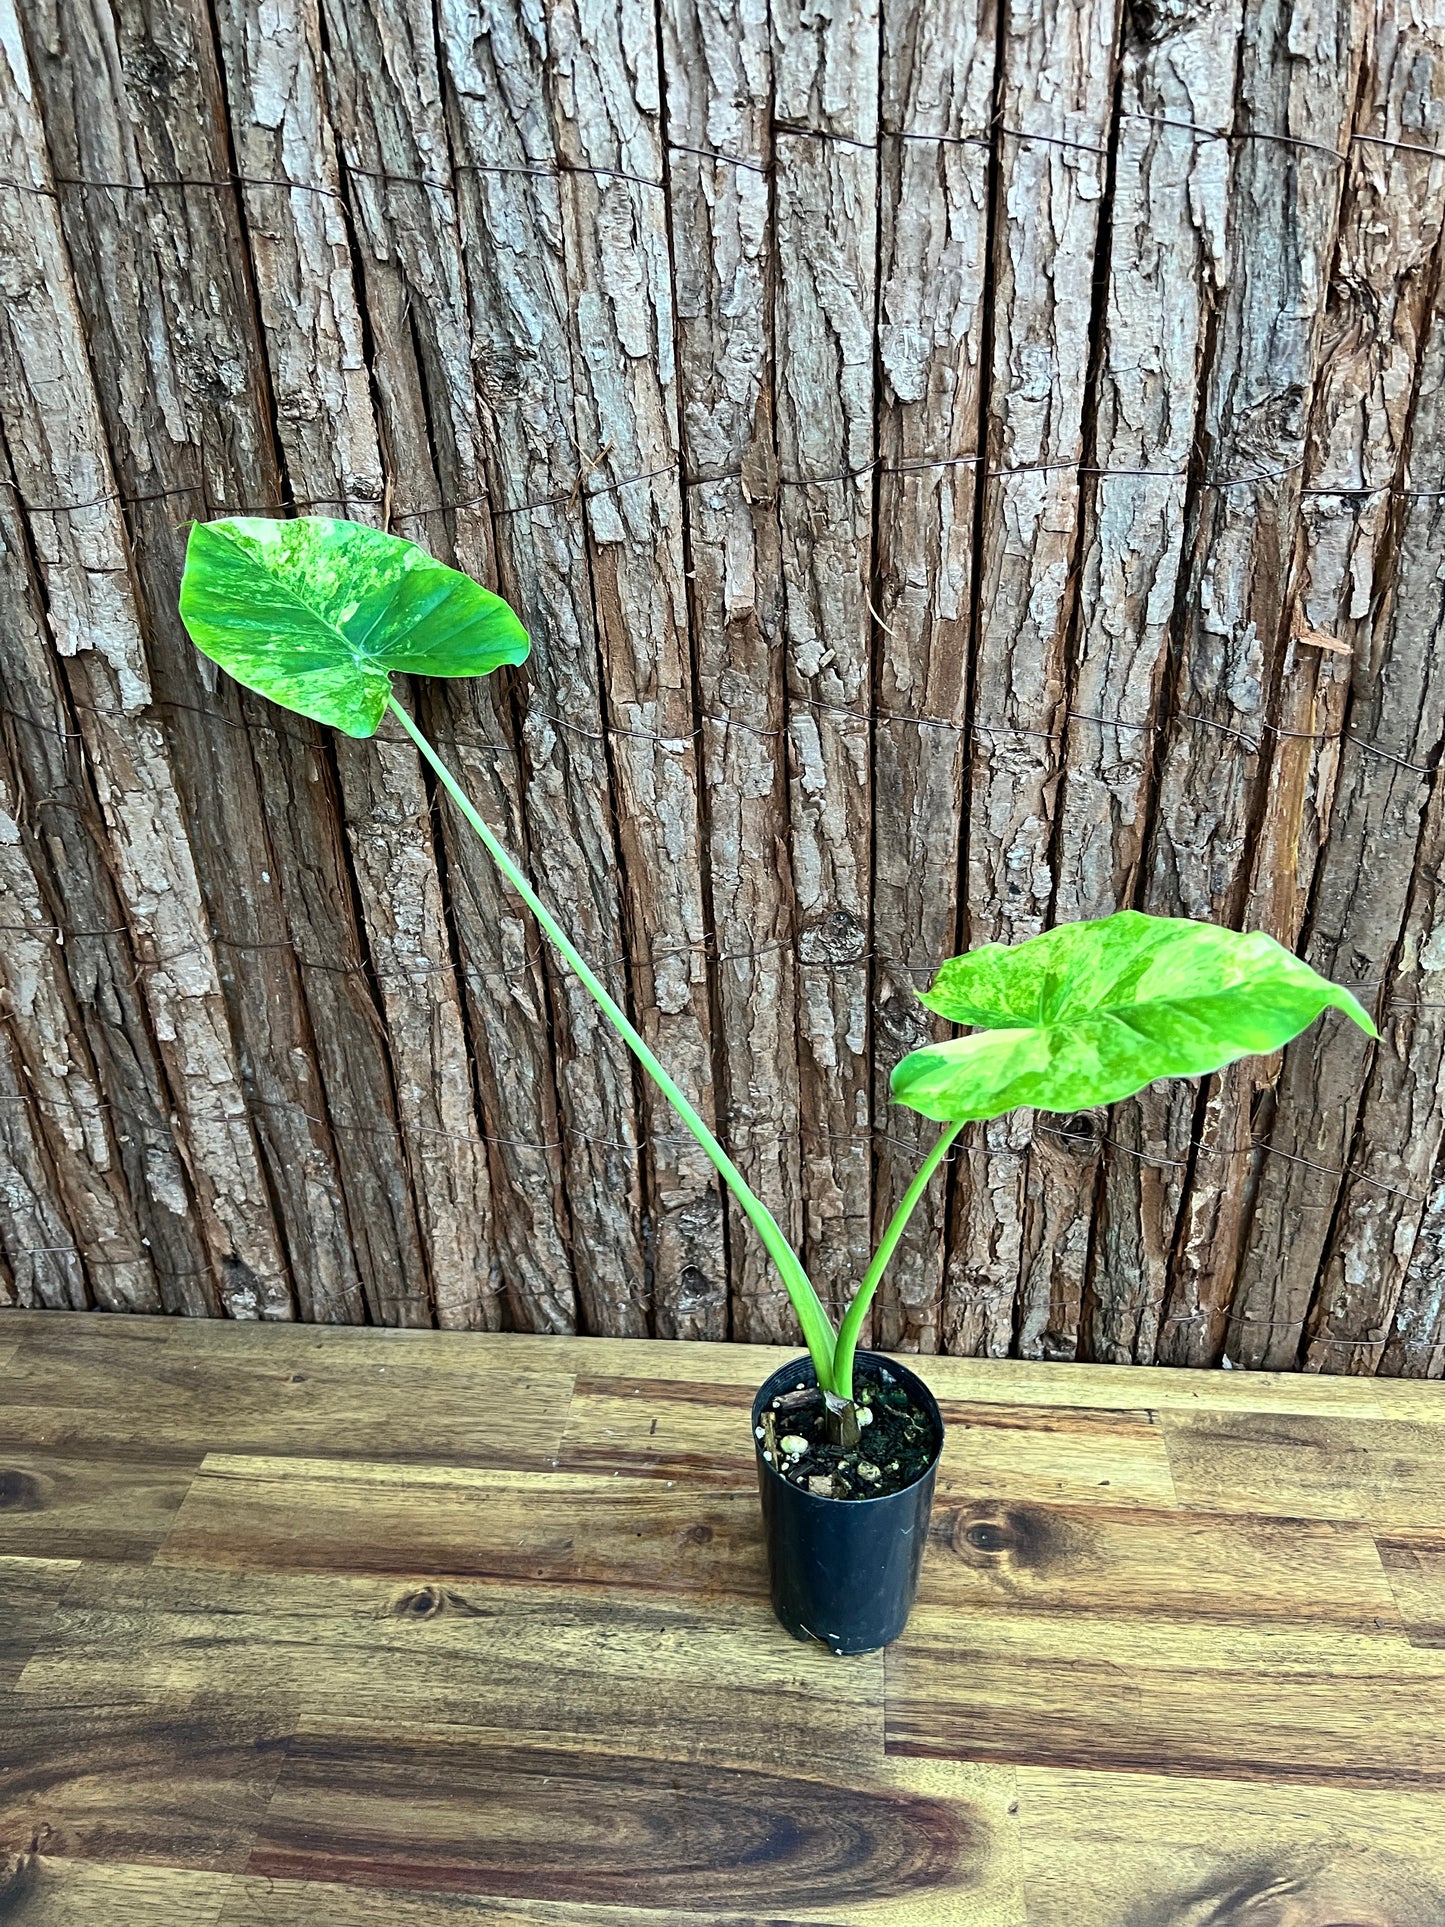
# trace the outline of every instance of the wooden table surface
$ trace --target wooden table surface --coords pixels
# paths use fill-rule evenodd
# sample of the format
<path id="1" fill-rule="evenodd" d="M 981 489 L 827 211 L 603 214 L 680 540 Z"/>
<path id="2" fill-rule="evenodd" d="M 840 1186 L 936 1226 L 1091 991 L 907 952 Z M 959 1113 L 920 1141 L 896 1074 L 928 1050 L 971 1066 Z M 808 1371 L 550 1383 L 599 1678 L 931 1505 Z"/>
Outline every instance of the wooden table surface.
<path id="1" fill-rule="evenodd" d="M 924 1360 L 949 1425 L 919 1603 L 904 1639 L 885 1653 L 843 1660 L 787 1637 L 768 1608 L 748 1420 L 750 1391 L 785 1353 L 753 1348 L 3 1313 L 0 1328 L 0 1921 L 38 1927 L 817 1927 L 913 1927 L 1445 1927 L 1445 1386 L 1417 1382 Z"/>

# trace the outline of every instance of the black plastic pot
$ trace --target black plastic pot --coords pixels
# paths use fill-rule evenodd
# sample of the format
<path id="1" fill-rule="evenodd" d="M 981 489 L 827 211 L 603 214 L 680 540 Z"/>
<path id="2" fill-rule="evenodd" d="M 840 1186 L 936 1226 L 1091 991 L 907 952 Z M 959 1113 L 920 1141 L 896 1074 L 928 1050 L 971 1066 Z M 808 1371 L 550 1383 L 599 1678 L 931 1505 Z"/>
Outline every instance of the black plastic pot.
<path id="1" fill-rule="evenodd" d="M 887 1645 L 901 1635 L 914 1601 L 929 1524 L 936 1470 L 943 1439 L 943 1422 L 934 1398 L 922 1381 L 894 1360 L 858 1351 L 856 1365 L 886 1369 L 932 1418 L 939 1442 L 924 1474 L 897 1493 L 866 1499 L 838 1500 L 817 1495 L 787 1481 L 766 1459 L 755 1433 L 772 1398 L 801 1384 L 817 1385 L 812 1360 L 803 1358 L 779 1369 L 763 1384 L 753 1403 L 752 1416 L 774 1612 L 784 1627 L 798 1639 L 819 1639 L 838 1655 L 862 1653 Z"/>

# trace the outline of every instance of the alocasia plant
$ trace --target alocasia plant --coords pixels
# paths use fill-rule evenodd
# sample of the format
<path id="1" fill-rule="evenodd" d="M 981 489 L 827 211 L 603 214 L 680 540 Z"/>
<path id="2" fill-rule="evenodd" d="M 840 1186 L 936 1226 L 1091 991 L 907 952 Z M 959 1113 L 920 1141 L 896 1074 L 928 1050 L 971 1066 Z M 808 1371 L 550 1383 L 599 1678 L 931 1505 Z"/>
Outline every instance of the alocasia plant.
<path id="1" fill-rule="evenodd" d="M 360 524 L 316 518 L 279 521 L 239 518 L 192 527 L 180 600 L 182 618 L 199 649 L 245 685 L 285 707 L 356 737 L 370 737 L 391 711 L 557 950 L 676 1109 L 762 1238 L 786 1285 L 823 1389 L 836 1416 L 852 1398 L 854 1352 L 870 1303 L 909 1217 L 964 1122 L 994 1118 L 1020 1106 L 1067 1113 L 1123 1099 L 1159 1078 L 1204 1075 L 1247 1055 L 1277 1050 L 1331 1006 L 1374 1036 L 1374 1025 L 1359 1003 L 1265 935 L 1130 912 L 1059 927 L 1010 947 L 989 945 L 943 964 L 923 1005 L 974 1034 L 926 1046 L 902 1060 L 892 1075 L 894 1097 L 944 1127 L 892 1219 L 836 1333 L 798 1255 L 716 1138 L 540 899 L 390 688 L 393 673 L 474 677 L 526 659 L 529 639 L 506 602 L 410 543 Z"/>

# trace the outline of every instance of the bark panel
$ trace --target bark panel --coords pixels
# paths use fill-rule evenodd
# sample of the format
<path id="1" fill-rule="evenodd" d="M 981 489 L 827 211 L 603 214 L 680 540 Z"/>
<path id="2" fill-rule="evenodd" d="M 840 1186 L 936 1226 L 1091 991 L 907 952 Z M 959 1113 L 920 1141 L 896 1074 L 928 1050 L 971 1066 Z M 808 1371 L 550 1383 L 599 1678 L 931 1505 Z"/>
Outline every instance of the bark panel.
<path id="1" fill-rule="evenodd" d="M 548 85 L 562 179 L 563 264 L 574 327 L 572 438 L 585 513 L 604 686 L 607 742 L 638 1026 L 706 1121 L 715 1117 L 694 685 L 689 643 L 678 438 L 676 349 L 661 135 L 661 78 L 653 8 L 636 0 L 561 0 L 551 10 Z M 710 1162 L 648 1079 L 641 1084 L 651 1305 L 637 1295 L 632 1316 L 663 1337 L 719 1338 L 727 1335 L 728 1287 L 721 1189 Z"/>
<path id="2" fill-rule="evenodd" d="M 795 931 L 789 855 L 784 708 L 783 575 L 774 420 L 775 376 L 769 315 L 774 276 L 770 185 L 772 54 L 766 6 L 726 7 L 709 0 L 669 0 L 661 16 L 683 473 L 685 478 L 690 599 L 700 714 L 717 1021 L 716 1049 L 728 1144 L 745 1177 L 792 1239 L 801 1237 Z M 797 1323 L 777 1272 L 736 1203 L 728 1200 L 732 1334 L 742 1340 L 779 1342 L 793 1338 Z"/>
<path id="3" fill-rule="evenodd" d="M 993 248 L 993 351 L 977 593 L 979 610 L 965 864 L 967 944 L 1026 939 L 1047 925 L 1052 891 L 1051 853 L 1066 692 L 1066 647 L 1072 606 L 1095 269 L 1114 93 L 1119 17 L 1111 0 L 1082 9 L 1045 0 L 1013 0 L 1003 9 L 1004 51 L 995 142 L 1000 176 Z M 1021 1113 L 968 1134 L 973 1148 L 959 1169 L 944 1295 L 944 1325 L 953 1346 L 995 1354 L 1010 1349 L 1026 1239 L 1029 1119 Z"/>
<path id="4" fill-rule="evenodd" d="M 1248 919 L 1295 946 L 1308 908 L 1303 950 L 1314 967 L 1355 987 L 1368 1009 L 1386 1012 L 1429 778 L 1445 729 L 1445 667 L 1439 652 L 1436 504 L 1399 499 L 1408 442 L 1411 485 L 1430 489 L 1445 481 L 1440 451 L 1445 329 L 1429 315 L 1445 201 L 1445 163 L 1378 141 L 1428 142 L 1427 102 L 1445 90 L 1445 15 L 1378 36 L 1359 130 L 1373 138 L 1354 151 L 1310 445 L 1308 488 L 1302 506 L 1291 639 L 1286 647 L 1277 739 Z M 1271 1098 L 1270 1150 L 1261 1161 L 1230 1335 L 1230 1356 L 1253 1366 L 1293 1364 L 1329 1234 L 1341 1167 L 1347 1163 L 1374 1049 L 1352 1026 L 1330 1022 L 1315 1027 L 1286 1051 Z M 1349 654 L 1323 649 L 1318 638 L 1334 640 Z"/>
<path id="5" fill-rule="evenodd" d="M 1170 716 L 1166 719 L 1141 908 L 1235 924 L 1243 914 L 1267 760 L 1265 730 L 1279 680 L 1288 610 L 1289 570 L 1322 328 L 1366 25 L 1363 7 L 1341 0 L 1306 17 L 1274 3 L 1246 10 L 1241 47 L 1225 290 L 1200 422 L 1201 482 L 1189 511 Z M 1198 1144 L 1177 1132 L 1187 1110 L 1177 1099 L 1145 1095 L 1123 1109 L 1116 1133 L 1127 1147 L 1109 1181 L 1120 1202 L 1119 1224 L 1142 1221 L 1138 1177 L 1146 1139 L 1161 1145 L 1173 1168 L 1193 1160 L 1172 1239 L 1137 1248 L 1117 1286 L 1129 1297 L 1165 1297 L 1161 1357 L 1177 1364 L 1217 1360 L 1234 1273 L 1249 1164 L 1251 1074 L 1233 1069 L 1204 1098 Z"/>
<path id="6" fill-rule="evenodd" d="M 0 248 L 7 290 L 5 355 L 0 356 L 0 412 L 46 605 L 46 622 L 84 742 L 148 1007 L 181 1121 L 179 1145 L 187 1159 L 216 1280 L 184 1280 L 180 1301 L 200 1311 L 222 1305 L 234 1316 L 292 1317 L 294 1310 L 287 1258 L 251 1113 L 245 1072 L 229 1027 L 223 968 L 182 812 L 171 749 L 153 709 L 154 692 L 143 637 L 144 613 L 117 498 L 116 479 L 86 354 L 84 322 L 45 155 L 35 85 L 27 66 L 18 22 L 11 13 L 0 36 L 5 67 L 0 103 L 6 172 L 19 184 L 0 193 Z"/>
<path id="7" fill-rule="evenodd" d="M 798 1023 L 805 1260 L 830 1311 L 850 1298 L 868 1261 L 871 1226 L 871 1082 L 868 1070 L 872 652 L 870 602 L 874 457 L 874 334 L 877 244 L 878 19 L 874 0 L 829 17 L 789 2 L 773 9 L 777 281 L 773 310 L 786 656 L 791 858 L 798 933 Z"/>
<path id="8" fill-rule="evenodd" d="M 888 1078 L 900 1057 L 948 1029 L 929 1017 L 914 997 L 955 948 L 979 442 L 990 160 L 987 138 L 996 58 L 996 9 L 966 0 L 942 8 L 908 2 L 884 6 L 879 363 L 878 545 L 873 599 L 877 628 L 872 985 L 875 1156 L 874 1237 L 881 1235 L 936 1134 L 936 1128 L 890 1100 Z M 916 1209 L 876 1302 L 873 1334 L 883 1345 L 937 1350 L 948 1193 L 941 1176 Z"/>

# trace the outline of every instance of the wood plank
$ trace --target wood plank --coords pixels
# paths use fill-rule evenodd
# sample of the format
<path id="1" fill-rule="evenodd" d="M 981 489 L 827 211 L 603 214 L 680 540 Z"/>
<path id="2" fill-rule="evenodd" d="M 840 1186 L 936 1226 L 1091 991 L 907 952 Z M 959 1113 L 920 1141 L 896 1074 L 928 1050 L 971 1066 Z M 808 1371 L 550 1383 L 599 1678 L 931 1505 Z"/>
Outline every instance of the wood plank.
<path id="1" fill-rule="evenodd" d="M 587 1378 L 577 1381 L 558 1464 L 563 1470 L 682 1480 L 704 1487 L 756 1488 L 756 1461 L 750 1414 L 753 1386 L 671 1382 L 664 1379 L 635 1380 Z"/>
<path id="2" fill-rule="evenodd" d="M 344 1326 L 318 1331 L 271 1324 L 237 1324 L 198 1319 L 106 1319 L 94 1314 L 68 1314 L 63 1322 L 45 1312 L 0 1311 L 0 1328 L 63 1352 L 84 1343 L 83 1333 L 167 1344 L 191 1354 L 269 1360 L 276 1369 L 301 1369 L 320 1344 L 332 1355 L 394 1357 L 398 1345 L 436 1371 L 471 1369 L 480 1355 L 514 1372 L 544 1376 L 573 1371 L 591 1380 L 659 1381 L 756 1389 L 777 1367 L 800 1357 L 802 1347 L 605 1338 L 576 1339 L 517 1333 L 488 1333 L 482 1355 L 469 1335 Z M 937 1396 L 966 1402 L 1134 1410 L 1258 1410 L 1374 1417 L 1389 1409 L 1425 1422 L 1434 1411 L 1445 1421 L 1445 1390 L 1436 1384 L 1407 1380 L 1384 1382 L 1293 1372 L 1242 1372 L 893 1354 L 927 1380 Z"/>
<path id="3" fill-rule="evenodd" d="M 1427 1533 L 1376 1533 L 1376 1540 L 1382 1565 L 1413 1645 L 1434 1648 L 1445 1647 L 1445 1534 L 1438 1530 Z"/>
<path id="4" fill-rule="evenodd" d="M 1393 1387 L 1291 1372 L 1249 1373 L 1135 1366 L 1082 1365 L 1020 1361 L 929 1358 L 921 1368 L 936 1396 L 976 1402 L 1106 1410 L 1250 1410 L 1378 1416 Z M 904 1360 L 917 1368 L 919 1360 Z"/>
<path id="5" fill-rule="evenodd" d="M 937 1613 L 1078 1614 L 1092 1624 L 1151 1615 L 1177 1622 L 1262 1624 L 1366 1632 L 1401 1628 L 1401 1616 L 1368 1528 L 1350 1523 L 1199 1514 L 1141 1508 L 1048 1504 L 990 1499 L 944 1500 L 935 1505 L 919 1595 L 920 1605 Z"/>
<path id="6" fill-rule="evenodd" d="M 624 1477 L 525 1473 L 328 1460 L 259 1458 L 211 1454 L 157 1562 L 266 1571 L 402 1575 L 430 1579 L 488 1578 L 756 1595 L 763 1590 L 761 1530 L 755 1489 L 728 1491 Z"/>
<path id="7" fill-rule="evenodd" d="M 946 1444 L 936 1487 L 940 1496 L 988 1496 L 1169 1505 L 1173 1490 L 1163 1438 L 1148 1412 L 1133 1409 L 1114 1413 L 943 1400 Z M 567 1470 L 680 1480 L 750 1491 L 756 1486 L 755 1450 L 748 1422 L 750 1399 L 746 1387 L 582 1379 L 577 1384 L 559 1462 Z"/>
<path id="8" fill-rule="evenodd" d="M 0 1445 L 0 1554 L 45 1559 L 143 1560 L 150 1557 L 165 1537 L 200 1462 L 200 1455 L 164 1457 L 145 1445 L 109 1452 L 88 1446 L 78 1453 L 42 1449 L 12 1442 Z"/>
<path id="9" fill-rule="evenodd" d="M 939 1778 L 887 1761 L 844 1781 L 813 1762 L 795 1761 L 783 1772 L 565 1750 L 460 1726 L 420 1727 L 407 1734 L 357 1721 L 302 1729 L 293 1743 L 247 1872 L 285 1879 L 311 1877 L 371 1886 L 634 1906 L 639 1893 L 665 1919 L 672 1909 L 820 1911 L 825 1919 L 919 1923 L 971 1917 L 948 1902 L 1011 1886 L 1006 1816 L 1012 1777 Z"/>
<path id="10" fill-rule="evenodd" d="M 633 1751 L 645 1757 L 784 1769 L 802 1759 L 825 1758 L 852 1772 L 882 1753 L 883 1662 L 878 1653 L 841 1668 L 821 1646 L 792 1639 L 773 1619 L 764 1601 L 760 1556 L 747 1600 L 729 1583 L 700 1584 L 684 1538 L 679 1577 L 629 1586 L 625 1568 L 599 1582 L 540 1585 L 517 1581 L 274 1573 L 181 1567 L 87 1567 L 26 1668 L 18 1690 L 27 1703 L 80 1708 L 142 1703 L 157 1709 L 238 1701 L 271 1733 L 286 1735 L 300 1717 L 316 1722 L 364 1717 L 401 1735 L 425 1724 L 459 1724 L 585 1752 Z"/>
<path id="11" fill-rule="evenodd" d="M 920 1607 L 887 1658 L 887 1743 L 889 1751 L 973 1760 L 1293 1783 L 1445 1788 L 1445 1657 L 1411 1647 L 1397 1621 L 1367 1633 L 1295 1625 L 1168 1618 L 1151 1611 L 1098 1622 L 1067 1611 L 1054 1614 L 976 1613 L 962 1626 L 952 1610 Z"/>
<path id="12" fill-rule="evenodd" d="M 13 1692 L 0 1697 L 0 1840 L 27 1844 L 38 1836 L 49 1853 L 80 1860 L 125 1860 L 170 1867 L 232 1871 L 242 1868 L 283 1762 L 283 1744 L 266 1733 L 263 1722 L 242 1705 L 85 1705 L 82 1711 L 62 1701 L 42 1703 Z"/>
<path id="13" fill-rule="evenodd" d="M 1372 1388 L 1379 1400 L 1382 1416 L 1405 1420 L 1424 1426 L 1445 1426 L 1445 1386 L 1438 1379 L 1409 1378 L 1375 1380 Z"/>
<path id="14" fill-rule="evenodd" d="M 1227 1512 L 1268 1512 L 1315 1518 L 1362 1519 L 1384 1527 L 1429 1528 L 1445 1517 L 1445 1430 L 1401 1419 L 1305 1418 L 1291 1414 L 1164 1414 L 1160 1419 L 1181 1504 L 1189 1507 Z"/>
<path id="15" fill-rule="evenodd" d="M 487 1370 L 482 1352 L 436 1351 L 423 1359 L 397 1348 L 336 1346 L 329 1328 L 308 1327 L 279 1354 L 267 1347 L 114 1344 L 93 1326 L 71 1347 L 52 1340 L 22 1344 L 8 1374 L 8 1395 L 0 1415 L 0 1443 L 107 1452 L 127 1449 L 137 1437 L 160 1437 L 167 1452 L 201 1454 L 218 1443 L 249 1452 L 325 1452 L 331 1455 L 504 1465 L 547 1464 L 559 1448 L 572 1382 L 568 1375 Z"/>
<path id="16" fill-rule="evenodd" d="M 55 1609 L 78 1570 L 78 1560 L 16 1557 L 0 1555 L 0 1690 L 14 1685 L 43 1633 L 53 1620 Z M 8 1467 L 0 1473 L 0 1514 L 8 1512 L 17 1501 L 23 1505 L 28 1492 Z"/>
<path id="17" fill-rule="evenodd" d="M 1092 1772 L 1064 1772 L 1028 1767 L 1019 1770 L 1020 1827 L 1030 1921 L 1048 1927 L 1225 1927 L 1302 1927 L 1346 1922 L 1375 1927 L 1445 1927 L 1445 1841 L 1440 1833 L 1438 1795 L 1395 1789 L 1297 1787 Z"/>
<path id="18" fill-rule="evenodd" d="M 802 1355 L 801 1340 L 788 1346 L 631 1338 L 584 1338 L 512 1332 L 487 1334 L 483 1353 L 468 1334 L 434 1332 L 400 1334 L 377 1327 L 328 1327 L 322 1341 L 329 1351 L 386 1362 L 400 1343 L 409 1356 L 425 1360 L 429 1368 L 447 1373 L 474 1369 L 480 1356 L 508 1371 L 545 1376 L 574 1373 L 627 1380 L 662 1380 L 756 1388 L 781 1365 Z M 275 1325 L 228 1325 L 195 1320 L 127 1320 L 126 1325 L 169 1331 L 171 1345 L 202 1355 L 255 1357 L 275 1361 L 277 1368 L 303 1358 L 322 1336 L 316 1332 Z M 99 1318 L 68 1316 L 65 1326 L 38 1316 L 24 1327 L 26 1334 L 49 1333 L 55 1339 L 62 1330 L 110 1330 Z"/>
<path id="19" fill-rule="evenodd" d="M 668 1909 L 664 1916 L 639 1901 L 622 1907 L 575 1902 L 501 1899 L 472 1894 L 441 1894 L 391 1888 L 373 1888 L 331 1882 L 232 1875 L 229 1896 L 217 1927 L 464 1927 L 467 1922 L 482 1927 L 845 1927 L 836 1914 L 784 1919 L 770 1909 L 767 1916 Z"/>
<path id="20" fill-rule="evenodd" d="M 0 1917 L 15 1927 L 92 1927 L 101 1919 L 111 1927 L 216 1927 L 234 1877 L 228 1874 L 120 1864 L 94 1864 L 25 1851 L 0 1862 Z"/>
<path id="21" fill-rule="evenodd" d="M 39 1308 L 0 1309 L 0 1328 L 8 1345 L 52 1343 L 64 1350 L 101 1337 L 118 1342 L 167 1343 L 177 1331 L 223 1329 L 209 1320 L 143 1316 L 121 1317 L 94 1312 L 70 1316 L 63 1323 Z M 288 1331 L 290 1327 L 247 1323 L 244 1327 L 236 1323 L 223 1327 L 236 1333 L 258 1331 Z"/>
<path id="22" fill-rule="evenodd" d="M 938 1497 L 995 1497 L 1083 1503 L 1169 1505 L 1175 1497 L 1163 1435 L 1150 1412 L 1131 1406 L 1115 1411 L 943 1399 L 945 1447 L 937 1482 Z M 745 1387 L 579 1379 L 559 1462 L 567 1470 L 692 1481 L 704 1486 L 753 1490 L 756 1482 L 754 1446 L 747 1420 L 750 1401 Z"/>
<path id="23" fill-rule="evenodd" d="M 894 1357 L 924 1378 L 938 1398 L 966 1402 L 1106 1410 L 1254 1410 L 1378 1417 L 1387 1410 L 1424 1419 L 1434 1410 L 1445 1423 L 1445 1388 L 1406 1381 L 1386 1384 L 1295 1372 L 1231 1372 L 1149 1367 L 1119 1367 L 894 1353 Z M 562 1357 L 575 1362 L 579 1377 L 745 1387 L 753 1391 L 779 1366 L 799 1357 L 797 1348 L 728 1345 L 680 1344 L 592 1339 L 569 1341 L 565 1351 L 547 1351 L 548 1341 L 503 1334 L 488 1339 L 488 1352 L 539 1368 Z M 266 1328 L 263 1335 L 246 1341 L 285 1347 L 291 1337 L 280 1328 Z M 192 1324 L 202 1342 L 209 1325 Z"/>
<path id="24" fill-rule="evenodd" d="M 1016 1499 L 1079 1504 L 1166 1506 L 1174 1504 L 1174 1488 L 1162 1432 L 1151 1413 L 1139 1410 L 1095 1411 L 939 1401 L 947 1432 L 936 1485 L 938 1499 Z"/>

